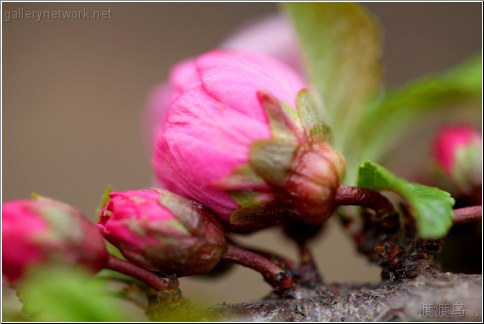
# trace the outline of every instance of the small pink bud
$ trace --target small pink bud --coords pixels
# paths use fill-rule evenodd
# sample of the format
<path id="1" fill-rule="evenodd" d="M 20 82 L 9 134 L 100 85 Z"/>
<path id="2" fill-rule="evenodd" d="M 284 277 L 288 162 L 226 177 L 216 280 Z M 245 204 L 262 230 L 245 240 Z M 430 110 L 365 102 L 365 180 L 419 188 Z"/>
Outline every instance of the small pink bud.
<path id="1" fill-rule="evenodd" d="M 481 178 L 482 174 L 482 135 L 470 126 L 463 125 L 445 126 L 440 130 L 436 137 L 434 145 L 434 152 L 436 161 L 439 168 L 450 178 L 452 182 L 460 188 L 465 190 L 471 187 L 481 186 L 482 182 Z"/>
<path id="2" fill-rule="evenodd" d="M 159 132 L 154 154 L 153 165 L 159 181 L 166 188 L 176 193 L 200 202 L 209 208 L 231 228 L 242 226 L 247 229 L 273 225 L 292 218 L 313 224 L 323 223 L 332 214 L 334 195 L 344 173 L 345 165 L 344 159 L 328 142 L 327 130 L 311 100 L 299 75 L 277 60 L 260 54 L 217 50 L 205 54 L 175 67 L 171 73 L 171 84 L 178 92 L 176 98 L 172 100 Z"/>
<path id="3" fill-rule="evenodd" d="M 69 205 L 43 197 L 30 200 L 21 200 L 4 203 L 2 215 L 2 266 L 3 273 L 9 282 L 13 284 L 22 279 L 28 269 L 36 265 L 51 262 L 78 264 L 94 272 L 99 271 L 103 266 L 107 258 L 107 253 L 104 241 L 94 225 L 89 222 L 81 213 Z"/>
<path id="4" fill-rule="evenodd" d="M 198 203 L 160 189 L 152 189 L 110 193 L 110 199 L 101 211 L 98 226 L 100 231 L 107 240 L 120 249 L 121 253 L 131 262 L 148 270 L 168 274 L 175 274 L 179 276 L 191 275 L 208 272 L 217 265 L 226 249 L 225 236 L 222 228 L 212 215 Z"/>

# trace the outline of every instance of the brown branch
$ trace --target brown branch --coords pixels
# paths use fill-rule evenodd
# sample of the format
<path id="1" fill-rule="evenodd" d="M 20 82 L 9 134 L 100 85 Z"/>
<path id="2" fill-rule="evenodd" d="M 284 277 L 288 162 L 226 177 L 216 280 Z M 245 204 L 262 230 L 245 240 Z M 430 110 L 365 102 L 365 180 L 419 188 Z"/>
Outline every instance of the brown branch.
<path id="1" fill-rule="evenodd" d="M 386 282 L 379 284 L 350 285 L 346 284 L 334 284 L 316 289 L 297 290 L 298 299 L 283 299 L 272 297 L 251 303 L 244 303 L 232 305 L 220 305 L 210 309 L 211 320 L 235 321 L 312 321 L 316 322 L 331 321 L 458 321 L 482 321 L 482 279 L 481 275 L 469 275 L 445 273 L 441 273 L 430 277 L 420 276 L 413 280 L 401 282 Z"/>
<path id="2" fill-rule="evenodd" d="M 453 220 L 453 224 L 461 224 L 470 222 L 482 219 L 482 206 L 474 206 L 470 207 L 466 207 L 457 209 L 454 210 Z"/>

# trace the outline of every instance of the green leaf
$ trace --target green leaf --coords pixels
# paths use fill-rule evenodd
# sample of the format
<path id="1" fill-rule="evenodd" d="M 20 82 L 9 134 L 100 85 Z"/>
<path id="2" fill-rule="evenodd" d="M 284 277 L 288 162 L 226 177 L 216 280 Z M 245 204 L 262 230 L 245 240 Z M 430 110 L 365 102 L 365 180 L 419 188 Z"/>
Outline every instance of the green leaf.
<path id="1" fill-rule="evenodd" d="M 99 322 L 109 321 L 118 322 L 133 319 L 124 311 L 125 307 L 120 299 L 114 298 L 109 290 L 105 286 L 104 282 L 76 268 L 42 267 L 31 273 L 29 277 L 19 288 L 18 292 L 23 305 L 23 310 L 37 321 L 55 321 L 72 322 L 76 321 Z"/>
<path id="2" fill-rule="evenodd" d="M 409 182 L 395 176 L 390 172 L 378 164 L 367 161 L 360 166 L 359 173 L 358 186 L 369 189 L 376 190 L 389 190 L 398 194 L 408 202 L 413 212 L 416 219 L 418 233 L 421 238 L 428 239 L 440 238 L 446 235 L 452 223 L 452 220 L 454 199 L 448 193 L 437 188 L 431 187 Z"/>
<path id="3" fill-rule="evenodd" d="M 481 56 L 479 55 L 444 74 L 432 76 L 414 82 L 400 89 L 390 91 L 381 99 L 368 106 L 358 123 L 355 133 L 350 145 L 344 153 L 349 164 L 346 182 L 352 185 L 355 181 L 357 165 L 366 160 L 378 161 L 401 140 L 404 135 L 409 133 L 409 129 L 415 130 L 421 127 L 427 127 L 437 119 L 443 114 L 450 116 L 450 109 L 461 108 L 464 103 L 475 111 L 475 115 L 470 117 L 478 121 L 482 120 L 481 102 L 482 94 L 482 69 Z M 463 120 L 462 110 L 458 110 L 453 119 Z"/>
<path id="4" fill-rule="evenodd" d="M 343 151 L 347 139 L 351 137 L 351 132 L 360 116 L 364 103 L 379 92 L 381 81 L 381 37 L 379 27 L 375 20 L 358 3 L 311 3 L 296 2 L 283 4 L 294 24 L 303 53 L 306 69 L 310 79 L 311 91 L 316 94 L 317 103 L 320 109 L 324 109 L 324 114 L 327 119 L 327 124 L 332 128 L 336 147 Z"/>

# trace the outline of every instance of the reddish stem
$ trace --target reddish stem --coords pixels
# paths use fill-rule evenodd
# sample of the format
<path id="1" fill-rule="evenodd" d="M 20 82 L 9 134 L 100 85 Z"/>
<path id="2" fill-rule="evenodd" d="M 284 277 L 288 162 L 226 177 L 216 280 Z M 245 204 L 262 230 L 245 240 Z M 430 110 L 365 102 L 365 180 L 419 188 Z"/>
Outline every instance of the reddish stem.
<path id="1" fill-rule="evenodd" d="M 482 206 L 477 206 L 467 207 L 456 209 L 454 211 L 453 220 L 453 224 L 459 224 L 466 223 L 482 219 Z"/>
<path id="2" fill-rule="evenodd" d="M 237 246 L 230 242 L 228 245 L 227 251 L 223 258 L 228 261 L 233 262 L 252 269 L 261 273 L 265 280 L 273 286 L 276 290 L 276 292 L 283 294 L 294 288 L 295 285 L 291 277 L 281 268 L 267 258 L 259 254 Z"/>
<path id="3" fill-rule="evenodd" d="M 110 254 L 106 263 L 105 268 L 107 268 L 127 275 L 137 279 L 145 283 L 153 288 L 158 291 L 162 291 L 166 290 L 167 286 L 164 279 L 149 271 L 139 267 L 129 262 L 120 259 Z"/>
<path id="4" fill-rule="evenodd" d="M 300 264 L 298 270 L 298 280 L 301 284 L 311 288 L 322 285 L 323 281 L 320 271 L 319 271 L 311 250 L 306 242 L 297 242 L 300 258 Z"/>
<path id="5" fill-rule="evenodd" d="M 281 255 L 275 253 L 275 252 L 257 248 L 249 247 L 230 241 L 230 242 L 234 244 L 238 247 L 252 252 L 260 255 L 266 258 L 278 266 L 284 269 L 285 270 L 291 270 L 297 267 L 296 263 L 294 261 L 287 258 Z"/>
<path id="6" fill-rule="evenodd" d="M 372 209 L 382 218 L 389 215 L 393 214 L 394 210 L 393 206 L 389 200 L 379 192 L 367 189 L 357 187 L 347 186 L 340 186 L 337 191 L 335 199 L 335 203 L 339 206 L 340 205 L 352 205 L 366 207 Z"/>

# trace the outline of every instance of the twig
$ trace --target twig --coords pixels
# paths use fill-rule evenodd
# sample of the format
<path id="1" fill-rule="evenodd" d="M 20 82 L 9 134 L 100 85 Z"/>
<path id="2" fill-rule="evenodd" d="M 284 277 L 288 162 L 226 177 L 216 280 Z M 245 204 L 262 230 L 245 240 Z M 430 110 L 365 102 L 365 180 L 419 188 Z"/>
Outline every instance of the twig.
<path id="1" fill-rule="evenodd" d="M 288 273 L 267 258 L 254 252 L 239 247 L 232 243 L 229 243 L 227 251 L 223 258 L 225 260 L 239 264 L 257 271 L 262 274 L 266 281 L 275 288 L 275 292 L 286 296 L 290 296 L 290 292 L 294 287 L 295 285 L 292 279 Z"/>
<path id="2" fill-rule="evenodd" d="M 241 248 L 263 256 L 285 270 L 290 270 L 290 271 L 296 268 L 297 266 L 296 262 L 284 256 L 278 254 L 272 251 L 270 251 L 258 248 L 250 247 L 233 242 L 235 241 L 230 240 L 230 242 Z"/>
<path id="3" fill-rule="evenodd" d="M 394 208 L 390 201 L 383 195 L 376 191 L 371 190 L 357 187 L 347 186 L 340 186 L 337 191 L 335 201 L 337 205 L 352 205 L 366 207 L 372 209 L 382 218 L 383 218 L 394 213 Z"/>
<path id="4" fill-rule="evenodd" d="M 482 219 L 482 206 L 474 206 L 470 207 L 466 207 L 457 209 L 454 210 L 453 220 L 453 224 L 461 224 L 470 222 Z"/>
<path id="5" fill-rule="evenodd" d="M 164 291 L 167 287 L 164 279 L 149 271 L 139 267 L 129 262 L 120 259 L 114 256 L 110 255 L 106 264 L 105 267 L 106 268 L 122 273 L 137 279 L 145 283 L 153 288 L 158 291 Z"/>

